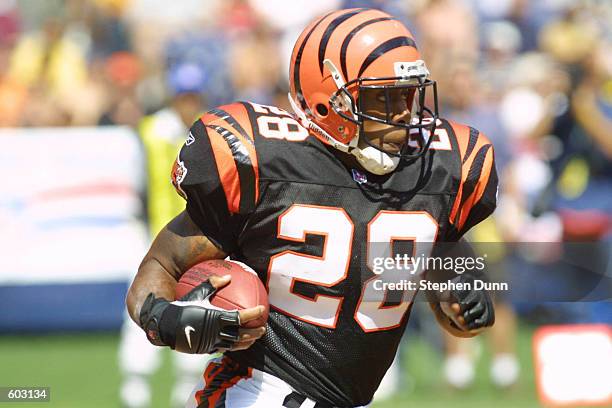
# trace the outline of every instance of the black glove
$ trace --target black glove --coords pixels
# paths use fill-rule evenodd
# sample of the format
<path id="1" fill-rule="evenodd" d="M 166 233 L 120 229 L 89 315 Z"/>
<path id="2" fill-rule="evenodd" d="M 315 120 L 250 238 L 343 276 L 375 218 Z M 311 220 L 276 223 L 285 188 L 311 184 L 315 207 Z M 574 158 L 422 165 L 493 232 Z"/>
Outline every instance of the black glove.
<path id="1" fill-rule="evenodd" d="M 450 293 L 448 303 L 459 303 L 461 310 L 460 315 L 464 318 L 466 327 L 470 330 L 493 326 L 495 319 L 495 314 L 492 300 L 488 292 L 484 290 L 474 290 L 474 280 L 485 278 L 482 276 L 475 276 L 468 272 L 456 276 L 449 281 L 452 283 L 469 283 L 470 290 L 461 290 L 453 289 L 449 291 Z M 461 329 L 451 322 L 456 328 Z"/>
<path id="2" fill-rule="evenodd" d="M 229 311 L 217 310 L 210 304 L 209 299 L 216 291 L 210 282 L 206 281 L 195 288 L 178 301 L 170 302 L 165 299 L 156 297 L 150 292 L 141 309 L 140 316 L 141 326 L 152 344 L 160 346 L 164 345 L 181 352 L 193 354 L 205 354 L 214 352 L 219 348 L 230 348 L 239 338 L 240 319 L 237 311 Z"/>

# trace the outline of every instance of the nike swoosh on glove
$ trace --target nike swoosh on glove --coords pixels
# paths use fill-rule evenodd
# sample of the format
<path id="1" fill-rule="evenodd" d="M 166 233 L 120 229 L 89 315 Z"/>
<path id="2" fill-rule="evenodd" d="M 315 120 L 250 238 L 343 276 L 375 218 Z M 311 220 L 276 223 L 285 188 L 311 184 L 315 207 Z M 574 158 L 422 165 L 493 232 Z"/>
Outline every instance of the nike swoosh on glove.
<path id="1" fill-rule="evenodd" d="M 178 301 L 170 302 L 163 298 L 157 298 L 151 292 L 143 304 L 140 314 L 140 323 L 150 342 L 155 345 L 166 346 L 178 351 L 191 354 L 207 354 L 215 352 L 219 348 L 230 348 L 239 338 L 240 319 L 237 311 L 225 311 L 211 304 L 209 299 L 217 290 L 207 281 L 199 285 Z"/>

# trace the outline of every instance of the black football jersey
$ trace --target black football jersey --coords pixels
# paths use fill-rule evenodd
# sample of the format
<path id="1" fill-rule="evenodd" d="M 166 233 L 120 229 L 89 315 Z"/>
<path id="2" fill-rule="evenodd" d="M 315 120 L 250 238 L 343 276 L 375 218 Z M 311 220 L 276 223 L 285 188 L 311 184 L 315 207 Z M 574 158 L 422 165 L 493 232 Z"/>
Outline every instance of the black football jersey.
<path id="1" fill-rule="evenodd" d="M 456 241 L 471 227 L 487 217 L 495 209 L 497 184 L 492 145 L 485 136 L 473 128 L 441 120 L 429 151 L 419 159 L 401 162 L 396 171 L 384 176 L 376 176 L 344 164 L 334 152 L 302 126 L 289 113 L 273 107 L 241 102 L 212 109 L 195 122 L 174 166 L 172 177 L 176 189 L 187 201 L 186 210 L 205 235 L 232 257 L 252 266 L 269 291 L 270 312 L 266 334 L 248 350 L 228 353 L 235 361 L 277 376 L 309 399 L 339 407 L 369 404 L 394 356 L 409 316 L 413 293 L 388 294 L 372 287 L 376 276 L 372 269 L 375 256 L 393 253 L 403 244 L 431 246 L 433 241 Z"/>

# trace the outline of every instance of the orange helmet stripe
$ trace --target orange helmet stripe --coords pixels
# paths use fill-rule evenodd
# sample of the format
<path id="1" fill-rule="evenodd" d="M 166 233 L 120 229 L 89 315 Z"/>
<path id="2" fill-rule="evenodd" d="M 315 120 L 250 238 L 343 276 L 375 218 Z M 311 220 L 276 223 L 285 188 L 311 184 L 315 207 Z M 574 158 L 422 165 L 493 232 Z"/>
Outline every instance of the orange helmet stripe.
<path id="1" fill-rule="evenodd" d="M 367 26 L 375 23 L 384 21 L 395 20 L 394 18 L 390 17 L 380 17 L 382 18 L 377 18 L 366 21 L 360 24 L 351 31 L 345 38 L 341 46 L 340 56 L 341 60 L 341 67 L 345 81 L 348 77 L 347 64 L 347 60 L 346 56 L 348 47 L 351 40 L 357 33 Z"/>
<path id="2" fill-rule="evenodd" d="M 321 39 L 319 46 L 318 54 L 319 68 L 322 75 L 323 75 L 323 64 L 328 43 L 335 29 L 341 24 L 348 19 L 356 15 L 365 11 L 371 10 L 366 8 L 362 8 L 360 9 L 356 9 L 343 14 L 335 18 L 327 27 Z"/>
<path id="3" fill-rule="evenodd" d="M 328 58 L 344 77 L 344 82 L 352 82 L 363 75 L 373 78 L 387 78 L 395 76 L 394 61 L 414 62 L 421 59 L 411 32 L 402 23 L 392 16 L 379 10 L 366 8 L 355 8 L 335 11 L 315 20 L 302 32 L 293 49 L 290 67 L 290 95 L 298 110 L 304 112 L 308 119 L 319 126 L 331 139 L 346 144 L 356 136 L 358 123 L 336 111 L 330 102 L 332 97 L 338 90 L 337 80 L 326 71 L 324 61 Z M 355 87 L 343 91 L 353 94 L 359 91 Z M 326 138 L 316 135 L 325 143 L 331 143 Z M 426 85 L 432 85 L 431 81 Z"/>
<path id="4" fill-rule="evenodd" d="M 293 83 L 295 91 L 295 94 L 299 102 L 301 107 L 304 111 L 308 111 L 308 107 L 303 96 L 300 79 L 300 66 L 305 47 L 310 37 L 315 30 L 323 20 L 335 12 L 330 12 L 323 17 L 318 20 L 304 38 L 298 50 L 295 58 L 295 62 L 293 68 Z"/>
<path id="5" fill-rule="evenodd" d="M 400 36 L 391 39 L 381 44 L 370 53 L 363 62 L 359 70 L 357 77 L 361 77 L 363 73 L 367 68 L 371 64 L 377 59 L 386 53 L 394 49 L 404 46 L 412 47 L 416 49 L 416 43 L 412 38 L 404 36 Z"/>

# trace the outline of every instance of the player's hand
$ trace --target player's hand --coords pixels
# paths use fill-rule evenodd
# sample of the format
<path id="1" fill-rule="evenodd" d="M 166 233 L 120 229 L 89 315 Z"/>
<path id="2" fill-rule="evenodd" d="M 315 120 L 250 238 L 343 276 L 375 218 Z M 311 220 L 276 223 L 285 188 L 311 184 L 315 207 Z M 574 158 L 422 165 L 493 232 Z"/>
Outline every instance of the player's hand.
<path id="1" fill-rule="evenodd" d="M 471 290 L 450 290 L 442 296 L 445 301 L 440 302 L 440 308 L 456 327 L 461 330 L 475 335 L 479 333 L 487 327 L 493 326 L 495 319 L 494 307 L 490 295 L 484 290 L 474 290 L 474 278 L 468 273 L 464 273 L 452 279 L 451 282 L 456 283 L 470 283 Z"/>
<path id="2" fill-rule="evenodd" d="M 265 334 L 265 325 L 255 328 L 250 328 L 240 327 L 238 332 L 239 334 L 239 339 L 228 349 L 234 351 L 243 350 L 249 348 L 254 342 Z M 245 309 L 238 311 L 239 319 L 241 326 L 250 321 L 255 320 L 263 316 L 265 310 L 264 306 L 256 306 L 256 307 Z M 219 276 L 214 275 L 209 279 L 215 289 L 219 289 L 230 283 L 231 279 L 231 275 Z M 222 352 L 228 350 L 227 348 L 222 348 L 217 351 Z"/>
<path id="3" fill-rule="evenodd" d="M 158 345 L 165 345 L 182 352 L 194 354 L 202 354 L 213 353 L 220 349 L 232 349 L 236 345 L 244 346 L 243 341 L 240 337 L 240 319 L 238 311 L 226 311 L 214 306 L 210 302 L 210 297 L 221 287 L 226 285 L 230 280 L 229 276 L 223 277 L 213 277 L 195 288 L 178 301 L 171 302 L 162 298 L 156 298 L 151 292 L 144 303 L 140 312 L 140 323 L 151 343 Z"/>

